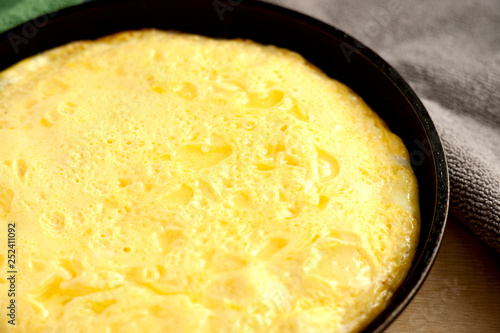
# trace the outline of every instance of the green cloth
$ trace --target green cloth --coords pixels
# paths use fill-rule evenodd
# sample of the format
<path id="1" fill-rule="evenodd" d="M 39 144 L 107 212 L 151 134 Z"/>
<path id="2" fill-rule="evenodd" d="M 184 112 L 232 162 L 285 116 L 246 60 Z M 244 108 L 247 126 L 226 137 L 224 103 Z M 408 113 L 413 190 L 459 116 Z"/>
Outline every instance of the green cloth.
<path id="1" fill-rule="evenodd" d="M 0 0 L 0 33 L 8 30 L 25 22 L 45 14 L 57 11 L 63 8 L 86 2 L 83 0 Z"/>

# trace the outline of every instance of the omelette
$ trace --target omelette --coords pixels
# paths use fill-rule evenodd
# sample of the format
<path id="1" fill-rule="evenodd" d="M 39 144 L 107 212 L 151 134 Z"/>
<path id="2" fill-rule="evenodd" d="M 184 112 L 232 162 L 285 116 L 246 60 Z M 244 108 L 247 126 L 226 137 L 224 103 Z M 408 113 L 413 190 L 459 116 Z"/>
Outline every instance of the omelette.
<path id="1" fill-rule="evenodd" d="M 0 73 L 0 285 L 0 332 L 47 333 L 114 332 L 355 332 L 367 325 L 386 305 L 410 269 L 419 237 L 420 219 L 417 182 L 404 144 L 357 94 L 343 84 L 327 76 L 295 52 L 246 40 L 224 40 L 155 29 L 123 32 L 93 41 L 77 41 L 30 57 Z M 15 248 L 15 267 L 7 250 L 12 241 Z M 14 320 L 7 308 L 15 303 Z"/>

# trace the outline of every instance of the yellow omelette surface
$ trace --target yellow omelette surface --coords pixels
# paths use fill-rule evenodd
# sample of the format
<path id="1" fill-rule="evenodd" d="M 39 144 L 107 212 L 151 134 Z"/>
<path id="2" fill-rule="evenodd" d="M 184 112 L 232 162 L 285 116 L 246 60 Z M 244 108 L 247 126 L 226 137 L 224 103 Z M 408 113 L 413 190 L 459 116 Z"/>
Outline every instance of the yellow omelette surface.
<path id="1" fill-rule="evenodd" d="M 419 232 L 418 188 L 404 144 L 353 91 L 319 71 L 294 52 L 242 40 L 218 40 L 186 34 L 146 30 L 118 34 L 95 41 L 74 42 L 27 59 L 0 74 L 0 287 L 0 332 L 54 333 L 93 332 L 347 332 L 359 330 L 383 308 L 410 268 Z M 16 288 L 17 326 L 10 325 L 4 311 L 11 300 L 7 295 L 7 223 L 16 222 L 17 284 Z"/>

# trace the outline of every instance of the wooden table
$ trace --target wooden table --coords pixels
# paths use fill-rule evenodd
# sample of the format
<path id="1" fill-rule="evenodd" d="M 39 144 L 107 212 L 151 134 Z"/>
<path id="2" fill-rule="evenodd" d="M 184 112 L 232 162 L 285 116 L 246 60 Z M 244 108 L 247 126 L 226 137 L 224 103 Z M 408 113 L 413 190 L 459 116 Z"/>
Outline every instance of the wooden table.
<path id="1" fill-rule="evenodd" d="M 471 234 L 469 230 L 450 216 L 440 251 L 429 276 L 415 297 L 404 311 L 386 331 L 390 333 L 408 332 L 445 333 L 500 333 L 500 255 L 490 249 L 477 238 Z"/>

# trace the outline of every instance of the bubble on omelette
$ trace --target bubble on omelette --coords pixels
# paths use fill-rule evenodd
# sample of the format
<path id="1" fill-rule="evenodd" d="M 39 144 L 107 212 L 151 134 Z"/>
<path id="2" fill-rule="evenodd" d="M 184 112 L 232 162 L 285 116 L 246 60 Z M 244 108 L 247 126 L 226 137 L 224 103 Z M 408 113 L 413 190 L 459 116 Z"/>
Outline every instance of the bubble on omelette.
<path id="1" fill-rule="evenodd" d="M 346 332 L 359 330 L 381 311 L 410 269 L 419 233 L 418 188 L 405 145 L 353 91 L 327 76 L 294 52 L 243 40 L 219 40 L 187 34 L 146 30 L 121 33 L 94 41 L 74 42 L 30 58 L 0 73 L 0 195 L 1 247 L 6 249 L 8 222 L 16 222 L 17 260 L 17 326 L 8 325 L 5 316 L 0 322 L 1 332 L 92 332 L 97 327 L 104 332 Z M 1 277 L 0 307 L 6 309 L 8 281 Z M 7 270 L 7 259 L 3 252 L 0 257 L 2 273 Z"/>

